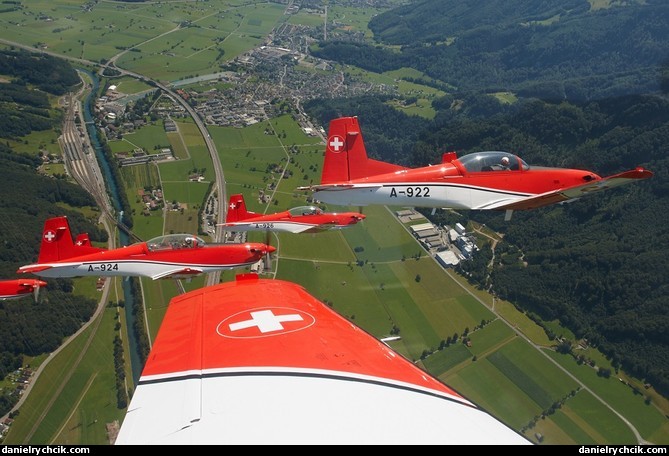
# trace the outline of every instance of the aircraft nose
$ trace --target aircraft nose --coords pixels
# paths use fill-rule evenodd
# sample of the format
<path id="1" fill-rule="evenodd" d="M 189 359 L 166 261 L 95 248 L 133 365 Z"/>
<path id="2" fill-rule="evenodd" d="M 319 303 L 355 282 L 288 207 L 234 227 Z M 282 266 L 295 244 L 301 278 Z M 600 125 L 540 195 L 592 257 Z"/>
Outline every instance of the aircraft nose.
<path id="1" fill-rule="evenodd" d="M 250 247 L 250 251 L 254 253 L 256 253 L 262 255 L 274 252 L 276 248 L 270 245 L 264 244 L 257 244 L 255 245 Z"/>
<path id="2" fill-rule="evenodd" d="M 39 280 L 36 280 L 35 285 L 33 286 L 43 287 L 47 286 L 47 282 Z"/>

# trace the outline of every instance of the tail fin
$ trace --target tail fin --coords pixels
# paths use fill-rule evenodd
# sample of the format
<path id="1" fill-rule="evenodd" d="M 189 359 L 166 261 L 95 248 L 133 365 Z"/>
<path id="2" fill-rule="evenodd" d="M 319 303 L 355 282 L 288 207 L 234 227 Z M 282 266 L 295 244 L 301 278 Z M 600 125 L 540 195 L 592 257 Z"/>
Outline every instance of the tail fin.
<path id="1" fill-rule="evenodd" d="M 65 216 L 51 218 L 46 220 L 43 231 L 41 245 L 38 259 L 38 263 L 48 263 L 90 253 L 98 252 L 104 250 L 91 246 L 87 234 L 80 234 L 76 239 L 83 245 L 77 245 L 73 241 L 68 220 Z"/>
<path id="2" fill-rule="evenodd" d="M 246 207 L 244 198 L 242 194 L 235 194 L 230 197 L 229 205 L 226 216 L 226 223 L 236 222 L 241 221 L 255 216 L 258 214 L 251 212 L 249 212 Z"/>
<path id="3" fill-rule="evenodd" d="M 357 117 L 343 117 L 331 120 L 330 124 L 321 179 L 321 184 L 328 184 L 352 180 L 365 177 L 393 172 L 404 169 L 404 167 L 368 158 Z"/>
<path id="4" fill-rule="evenodd" d="M 90 247 L 91 245 L 88 233 L 82 233 L 78 235 L 77 236 L 75 240 L 75 245 L 78 246 L 85 246 Z"/>

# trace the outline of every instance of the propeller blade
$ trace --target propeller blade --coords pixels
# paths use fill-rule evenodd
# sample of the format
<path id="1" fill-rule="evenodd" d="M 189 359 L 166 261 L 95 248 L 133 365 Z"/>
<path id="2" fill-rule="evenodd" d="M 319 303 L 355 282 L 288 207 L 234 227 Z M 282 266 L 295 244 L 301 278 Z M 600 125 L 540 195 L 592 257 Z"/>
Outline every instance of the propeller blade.
<path id="1" fill-rule="evenodd" d="M 271 252 L 275 250 L 275 248 L 270 248 L 267 252 L 265 256 L 264 267 L 265 270 L 271 271 L 272 264 L 271 263 Z M 268 229 L 266 232 L 266 240 L 265 244 L 269 247 L 271 246 L 270 241 L 271 232 Z"/>
<path id="2" fill-rule="evenodd" d="M 33 294 L 35 302 L 37 302 L 38 301 L 39 291 L 41 287 L 41 286 L 45 286 L 48 283 L 41 281 L 37 281 L 33 286 Z"/>

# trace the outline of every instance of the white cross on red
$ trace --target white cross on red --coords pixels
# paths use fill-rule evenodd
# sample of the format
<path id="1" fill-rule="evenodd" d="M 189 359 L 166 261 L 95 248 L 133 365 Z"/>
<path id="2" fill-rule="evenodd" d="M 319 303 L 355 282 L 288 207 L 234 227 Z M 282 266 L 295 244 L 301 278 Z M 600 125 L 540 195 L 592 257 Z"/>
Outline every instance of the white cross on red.
<path id="1" fill-rule="evenodd" d="M 333 150 L 335 152 L 339 152 L 341 147 L 343 147 L 345 143 L 342 140 L 339 136 L 333 136 L 329 143 L 329 145 Z"/>
<path id="2" fill-rule="evenodd" d="M 53 231 L 47 231 L 46 233 L 45 231 L 44 237 L 47 241 L 48 242 L 52 242 L 56 235 Z"/>
<path id="3" fill-rule="evenodd" d="M 275 315 L 271 310 L 264 310 L 260 311 L 250 312 L 251 316 L 251 319 L 229 324 L 230 331 L 236 331 L 256 326 L 262 334 L 273 331 L 279 331 L 284 329 L 283 325 L 280 323 L 292 321 L 302 321 L 303 319 L 301 315 L 297 314 Z"/>

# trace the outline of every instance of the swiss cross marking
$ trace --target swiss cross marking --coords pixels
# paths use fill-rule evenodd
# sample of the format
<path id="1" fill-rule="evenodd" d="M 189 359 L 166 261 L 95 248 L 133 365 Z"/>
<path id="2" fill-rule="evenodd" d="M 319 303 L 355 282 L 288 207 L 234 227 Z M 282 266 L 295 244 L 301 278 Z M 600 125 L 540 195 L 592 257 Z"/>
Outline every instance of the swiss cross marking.
<path id="1" fill-rule="evenodd" d="M 232 314 L 223 319 L 216 327 L 216 333 L 223 337 L 237 339 L 251 339 L 278 336 L 299 332 L 307 329 L 316 323 L 315 317 L 309 313 L 292 307 L 257 307 Z"/>
<path id="2" fill-rule="evenodd" d="M 252 319 L 229 324 L 229 327 L 231 332 L 256 326 L 261 333 L 265 333 L 275 331 L 279 331 L 284 329 L 282 322 L 297 321 L 301 321 L 303 320 L 302 316 L 298 314 L 276 315 L 270 310 L 261 310 L 263 311 L 250 312 Z"/>
<path id="3" fill-rule="evenodd" d="M 340 148 L 342 148 L 345 144 L 343 140 L 338 136 L 332 136 L 328 144 L 333 151 L 333 152 L 337 153 L 341 151 Z"/>

